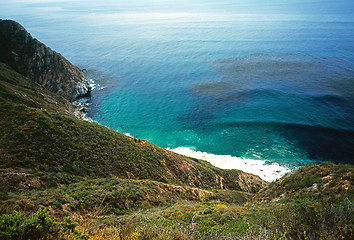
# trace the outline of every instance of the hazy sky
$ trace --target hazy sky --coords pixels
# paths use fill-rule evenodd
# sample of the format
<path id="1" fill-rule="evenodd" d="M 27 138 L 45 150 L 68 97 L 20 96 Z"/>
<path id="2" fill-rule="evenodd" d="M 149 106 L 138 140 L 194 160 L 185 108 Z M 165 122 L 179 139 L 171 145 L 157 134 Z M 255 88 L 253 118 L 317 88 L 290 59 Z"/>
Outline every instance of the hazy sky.
<path id="1" fill-rule="evenodd" d="M 0 6 L 2 6 L 0 13 L 3 15 L 9 8 L 13 11 L 12 6 L 33 7 L 59 7 L 68 10 L 74 8 L 78 8 L 75 10 L 91 8 L 92 11 L 99 11 L 100 8 L 112 8 L 112 10 L 130 10 L 135 9 L 148 10 L 152 10 L 185 11 L 189 12 L 206 10 L 211 11 L 225 10 L 225 5 L 230 6 L 230 11 L 239 11 L 245 13 L 259 13 L 276 12 L 286 14 L 332 14 L 336 13 L 351 14 L 354 12 L 354 0 L 289 0 L 204 0 L 181 0 L 177 1 L 173 0 L 131 0 L 127 1 L 123 0 L 44 0 L 1 0 Z"/>

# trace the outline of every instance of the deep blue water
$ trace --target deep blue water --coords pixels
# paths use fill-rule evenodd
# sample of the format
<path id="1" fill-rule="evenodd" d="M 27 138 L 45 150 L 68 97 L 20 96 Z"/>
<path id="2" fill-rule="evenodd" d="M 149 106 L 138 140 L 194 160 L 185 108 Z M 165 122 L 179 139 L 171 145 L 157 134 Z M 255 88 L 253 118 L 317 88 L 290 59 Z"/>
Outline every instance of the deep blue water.
<path id="1" fill-rule="evenodd" d="M 162 147 L 176 149 L 180 152 L 205 158 L 222 168 L 235 167 L 256 173 L 267 179 L 277 177 L 294 168 L 312 161 L 354 162 L 354 2 L 350 0 L 330 1 L 275 0 L 263 1 L 200 0 L 178 1 L 161 0 L 101 1 L 92 0 L 84 1 L 47 1 L 18 1 L 2 0 L 0 4 L 0 18 L 17 20 L 35 37 L 63 55 L 76 65 L 86 69 L 86 76 L 95 81 L 96 87 L 91 94 L 89 116 L 96 121 L 117 131 L 148 140 Z"/>

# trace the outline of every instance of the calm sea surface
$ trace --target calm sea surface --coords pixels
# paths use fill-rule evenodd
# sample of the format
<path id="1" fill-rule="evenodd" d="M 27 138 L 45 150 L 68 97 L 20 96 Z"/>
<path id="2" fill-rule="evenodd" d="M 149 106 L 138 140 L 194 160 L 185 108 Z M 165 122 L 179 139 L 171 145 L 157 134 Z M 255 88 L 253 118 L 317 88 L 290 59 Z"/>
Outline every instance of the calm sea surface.
<path id="1" fill-rule="evenodd" d="M 272 180 L 297 167 L 315 161 L 354 162 L 354 0 L 309 0 L 305 1 L 259 0 L 190 0 L 186 1 L 156 0 L 105 1 L 89 0 L 54 1 L 44 0 L 1 0 L 0 5 L 0 18 L 17 20 L 36 38 L 60 53 L 76 65 L 86 69 L 85 73 L 95 88 L 89 101 L 90 107 L 89 116 L 100 124 L 180 153 L 205 159 L 220 167 L 242 169 L 259 175 L 266 180 Z"/>

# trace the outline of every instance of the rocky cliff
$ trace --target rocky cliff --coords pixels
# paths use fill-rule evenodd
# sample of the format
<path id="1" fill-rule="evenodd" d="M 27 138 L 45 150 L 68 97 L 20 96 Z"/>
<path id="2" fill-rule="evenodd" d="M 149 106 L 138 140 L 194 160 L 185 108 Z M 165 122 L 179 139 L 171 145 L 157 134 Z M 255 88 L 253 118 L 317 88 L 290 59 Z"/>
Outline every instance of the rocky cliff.
<path id="1" fill-rule="evenodd" d="M 35 39 L 17 22 L 9 20 L 0 20 L 0 61 L 8 64 L 18 72 L 32 80 L 40 84 L 49 90 L 62 96 L 71 101 L 89 94 L 90 90 L 89 83 L 80 69 L 74 66 L 60 54 L 54 51 L 36 39 Z"/>

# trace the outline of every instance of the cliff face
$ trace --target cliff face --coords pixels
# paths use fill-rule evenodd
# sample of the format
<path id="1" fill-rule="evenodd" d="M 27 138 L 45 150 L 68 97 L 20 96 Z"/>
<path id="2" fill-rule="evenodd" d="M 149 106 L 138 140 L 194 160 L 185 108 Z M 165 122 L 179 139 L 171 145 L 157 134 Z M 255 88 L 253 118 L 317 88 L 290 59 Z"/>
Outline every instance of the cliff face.
<path id="1" fill-rule="evenodd" d="M 32 80 L 40 84 L 49 90 L 62 96 L 71 101 L 89 94 L 90 90 L 90 85 L 80 69 L 74 66 L 66 59 L 62 56 L 34 38 L 18 23 L 10 20 L 0 20 L 0 61 L 8 64 L 17 71 Z"/>

